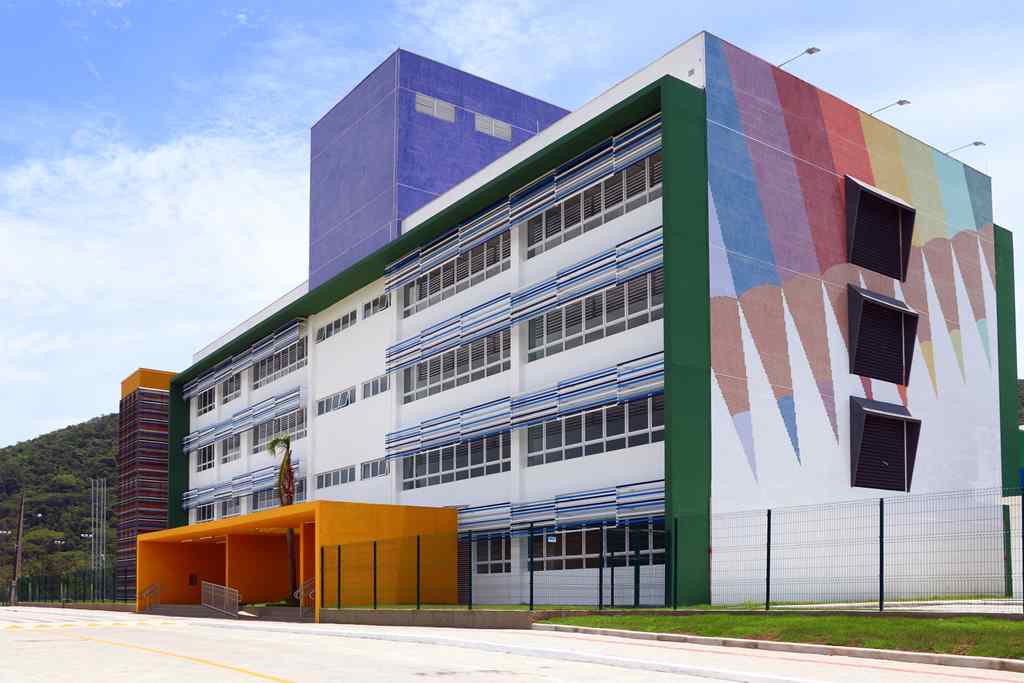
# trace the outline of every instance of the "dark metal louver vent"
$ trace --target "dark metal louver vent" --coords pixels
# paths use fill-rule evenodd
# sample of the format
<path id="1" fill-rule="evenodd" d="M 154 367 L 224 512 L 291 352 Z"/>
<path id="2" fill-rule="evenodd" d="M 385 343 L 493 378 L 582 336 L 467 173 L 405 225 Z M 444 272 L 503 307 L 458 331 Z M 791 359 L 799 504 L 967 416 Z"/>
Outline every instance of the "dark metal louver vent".
<path id="1" fill-rule="evenodd" d="M 849 315 L 849 339 L 850 371 L 855 374 L 904 385 L 909 383 L 911 363 L 915 346 L 918 314 L 898 300 L 850 285 L 848 289 Z"/>
<path id="2" fill-rule="evenodd" d="M 851 397 L 851 485 L 856 487 L 900 491 L 910 491 L 916 460 L 916 452 L 920 431 L 920 420 L 913 418 L 903 406 Z"/>
<path id="3" fill-rule="evenodd" d="M 897 198 L 847 175 L 846 182 L 846 201 L 848 240 L 848 256 L 851 263 L 900 280 L 905 280 L 907 271 L 916 213 L 915 209 Z"/>

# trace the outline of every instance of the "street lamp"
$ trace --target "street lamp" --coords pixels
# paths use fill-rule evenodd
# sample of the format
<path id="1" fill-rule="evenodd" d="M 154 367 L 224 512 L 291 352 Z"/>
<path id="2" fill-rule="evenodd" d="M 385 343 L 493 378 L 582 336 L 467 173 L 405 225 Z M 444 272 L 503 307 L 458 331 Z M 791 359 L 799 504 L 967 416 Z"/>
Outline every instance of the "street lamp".
<path id="1" fill-rule="evenodd" d="M 805 55 L 813 55 L 819 53 L 821 50 L 817 47 L 812 46 L 807 48 L 798 54 L 791 58 L 777 65 L 780 68 L 788 64 Z"/>
<path id="2" fill-rule="evenodd" d="M 978 140 L 971 142 L 952 149 L 945 152 L 948 155 L 960 150 L 970 147 L 980 147 L 985 146 L 985 142 Z"/>
<path id="3" fill-rule="evenodd" d="M 55 539 L 54 538 L 53 543 L 59 546 L 65 545 L 66 541 L 67 540 L 63 539 Z"/>
<path id="4" fill-rule="evenodd" d="M 889 108 L 896 106 L 906 106 L 912 103 L 908 100 L 904 99 L 900 99 L 896 101 L 870 112 L 871 115 L 875 115 Z"/>

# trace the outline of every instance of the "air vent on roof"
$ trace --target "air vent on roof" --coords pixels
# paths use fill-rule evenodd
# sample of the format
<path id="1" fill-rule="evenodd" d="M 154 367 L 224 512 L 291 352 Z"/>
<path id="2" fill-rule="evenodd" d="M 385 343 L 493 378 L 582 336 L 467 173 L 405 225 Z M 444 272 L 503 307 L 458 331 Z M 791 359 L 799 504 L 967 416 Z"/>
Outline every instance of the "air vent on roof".
<path id="1" fill-rule="evenodd" d="M 851 486 L 857 487 L 910 492 L 916 459 L 916 453 L 921 425 L 920 420 L 913 418 L 903 406 L 855 397 L 851 397 Z"/>
<path id="2" fill-rule="evenodd" d="M 846 176 L 846 202 L 849 262 L 900 280 L 905 280 L 908 265 L 916 212 L 914 208 L 897 198 L 852 177 Z"/>
<path id="3" fill-rule="evenodd" d="M 848 289 L 849 359 L 852 373 L 898 384 L 908 385 L 918 322 L 918 314 L 898 300 L 850 285 Z"/>

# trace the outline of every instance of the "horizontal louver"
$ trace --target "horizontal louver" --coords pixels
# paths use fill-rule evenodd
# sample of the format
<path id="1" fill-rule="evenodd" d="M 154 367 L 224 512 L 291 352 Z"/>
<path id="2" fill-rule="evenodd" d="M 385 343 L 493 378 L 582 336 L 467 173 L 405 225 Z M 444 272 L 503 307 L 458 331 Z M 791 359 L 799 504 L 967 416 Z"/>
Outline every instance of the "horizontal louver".
<path id="1" fill-rule="evenodd" d="M 866 416 L 860 452 L 854 485 L 859 487 L 901 491 L 906 490 L 905 477 L 906 462 L 905 451 L 905 423 L 900 420 L 888 419 L 876 416 Z"/>
<path id="2" fill-rule="evenodd" d="M 857 346 L 852 373 L 899 384 L 904 384 L 903 355 L 902 314 L 895 310 L 880 306 L 868 304 L 862 308 Z"/>
<path id="3" fill-rule="evenodd" d="M 905 280 L 916 212 L 900 200 L 847 176 L 846 189 L 846 199 L 848 242 L 848 258 L 851 263 L 899 280 Z"/>

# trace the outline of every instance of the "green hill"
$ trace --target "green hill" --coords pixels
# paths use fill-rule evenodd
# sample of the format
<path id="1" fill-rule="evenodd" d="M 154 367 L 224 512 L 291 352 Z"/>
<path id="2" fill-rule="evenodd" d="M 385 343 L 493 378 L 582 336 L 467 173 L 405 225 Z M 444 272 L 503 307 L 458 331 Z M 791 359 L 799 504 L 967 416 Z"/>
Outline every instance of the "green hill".
<path id="1" fill-rule="evenodd" d="M 26 497 L 25 542 L 23 553 L 23 575 L 56 574 L 88 568 L 91 540 L 80 535 L 91 531 L 90 477 L 106 477 L 108 489 L 108 557 L 112 562 L 116 545 L 116 520 L 114 513 L 117 489 L 116 455 L 118 435 L 118 414 L 109 414 L 0 449 L 0 531 L 11 531 L 0 535 L 0 586 L 8 585 L 13 564 L 19 494 L 24 491 Z"/>

